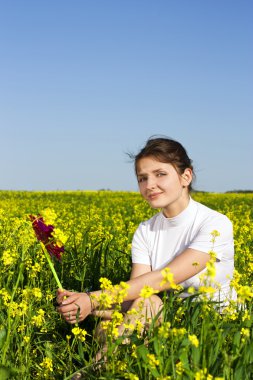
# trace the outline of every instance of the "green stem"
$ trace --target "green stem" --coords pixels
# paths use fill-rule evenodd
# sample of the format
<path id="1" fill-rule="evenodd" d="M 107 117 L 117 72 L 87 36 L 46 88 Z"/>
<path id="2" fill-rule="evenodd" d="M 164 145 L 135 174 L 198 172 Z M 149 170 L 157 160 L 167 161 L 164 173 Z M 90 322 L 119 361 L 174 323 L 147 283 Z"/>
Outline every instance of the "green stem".
<path id="1" fill-rule="evenodd" d="M 47 260 L 51 270 L 53 274 L 57 284 L 60 289 L 63 289 L 62 285 L 55 270 L 53 263 L 50 256 L 47 251 L 44 244 L 40 241 L 41 246 Z"/>
<path id="2" fill-rule="evenodd" d="M 10 312 L 11 314 L 11 309 L 9 306 L 7 314 L 7 333 L 5 341 L 3 348 L 2 355 L 1 364 L 4 365 L 6 364 L 6 358 L 7 352 L 9 348 L 10 342 L 11 330 L 11 317 Z M 12 304 L 16 292 L 21 278 L 22 273 L 23 275 L 24 263 L 24 258 L 25 252 L 26 251 L 22 250 L 21 261 L 21 263 L 19 267 L 19 270 L 15 285 L 14 286 L 13 291 L 11 297 L 10 304 Z"/>

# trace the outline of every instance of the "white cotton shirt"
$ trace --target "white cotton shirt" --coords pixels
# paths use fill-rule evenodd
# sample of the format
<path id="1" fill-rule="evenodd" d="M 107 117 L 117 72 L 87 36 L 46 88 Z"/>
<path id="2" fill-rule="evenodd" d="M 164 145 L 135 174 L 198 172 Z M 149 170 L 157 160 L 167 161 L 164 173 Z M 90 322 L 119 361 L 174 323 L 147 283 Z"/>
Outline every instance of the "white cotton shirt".
<path id="1" fill-rule="evenodd" d="M 178 215 L 172 218 L 166 218 L 162 212 L 158 213 L 150 219 L 141 223 L 135 232 L 132 243 L 132 263 L 145 264 L 151 266 L 152 271 L 161 269 L 167 266 L 172 260 L 186 249 L 189 248 L 207 253 L 214 250 L 217 259 L 215 264 L 216 270 L 216 276 L 214 281 L 220 284 L 220 288 L 215 295 L 215 299 L 223 301 L 228 298 L 235 298 L 235 294 L 231 295 L 230 286 L 230 281 L 233 277 L 234 263 L 234 254 L 233 231 L 232 223 L 226 216 L 199 203 L 190 198 L 187 208 Z M 204 270 L 180 284 L 186 290 L 180 296 L 185 297 L 191 295 L 187 292 L 187 288 L 193 287 L 197 290 L 202 284 L 199 278 L 200 274 L 207 270 Z M 215 241 L 213 244 L 211 233 L 215 230 L 219 232 L 219 236 L 215 237 Z"/>

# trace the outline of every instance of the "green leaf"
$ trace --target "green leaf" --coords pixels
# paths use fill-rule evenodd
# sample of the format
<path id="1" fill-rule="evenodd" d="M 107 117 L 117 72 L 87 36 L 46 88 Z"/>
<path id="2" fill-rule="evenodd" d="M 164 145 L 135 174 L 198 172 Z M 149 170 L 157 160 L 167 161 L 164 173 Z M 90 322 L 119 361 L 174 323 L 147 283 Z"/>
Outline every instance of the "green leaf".
<path id="1" fill-rule="evenodd" d="M 11 374 L 11 373 L 10 369 L 4 366 L 1 366 L 0 369 L 0 378 L 1 380 L 5 380 L 9 379 L 9 378 Z"/>
<path id="2" fill-rule="evenodd" d="M 7 333 L 6 334 L 6 329 L 4 328 L 3 327 L 0 331 L 0 349 L 2 348 L 5 342 Z M 0 378 L 1 380 L 1 376 Z"/>

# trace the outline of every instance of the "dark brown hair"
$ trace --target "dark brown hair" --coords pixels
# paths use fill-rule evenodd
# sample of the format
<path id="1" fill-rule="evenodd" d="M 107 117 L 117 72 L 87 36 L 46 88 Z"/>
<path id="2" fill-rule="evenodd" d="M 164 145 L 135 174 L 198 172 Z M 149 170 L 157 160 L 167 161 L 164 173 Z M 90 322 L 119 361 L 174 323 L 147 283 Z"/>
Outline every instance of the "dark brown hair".
<path id="1" fill-rule="evenodd" d="M 138 154 L 129 156 L 134 160 L 135 171 L 137 175 L 137 167 L 139 160 L 145 157 L 154 157 L 158 161 L 166 163 L 169 163 L 174 166 L 179 175 L 183 174 L 186 168 L 190 168 L 193 173 L 193 177 L 195 177 L 193 170 L 192 161 L 189 157 L 186 150 L 180 143 L 175 140 L 165 137 L 150 137 L 147 141 L 145 145 Z M 189 191 L 193 190 L 192 189 L 191 183 L 188 187 Z"/>

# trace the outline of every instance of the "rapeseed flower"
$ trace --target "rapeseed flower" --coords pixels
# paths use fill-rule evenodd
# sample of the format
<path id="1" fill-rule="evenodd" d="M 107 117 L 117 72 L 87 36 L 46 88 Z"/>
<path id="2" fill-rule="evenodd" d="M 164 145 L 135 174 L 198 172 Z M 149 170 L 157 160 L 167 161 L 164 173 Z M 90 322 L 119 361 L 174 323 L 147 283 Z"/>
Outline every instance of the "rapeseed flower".
<path id="1" fill-rule="evenodd" d="M 45 370 L 49 372 L 53 372 L 53 363 L 51 358 L 47 357 L 46 356 L 40 364 L 41 367 L 45 369 Z"/>
<path id="2" fill-rule="evenodd" d="M 241 303 L 245 303 L 246 301 L 250 301 L 253 297 L 253 291 L 251 287 L 246 285 L 244 286 L 239 286 L 237 289 L 238 302 Z"/>
<path id="3" fill-rule="evenodd" d="M 87 331 L 84 329 L 79 328 L 81 327 L 73 327 L 71 331 L 76 338 L 82 342 L 84 342 L 86 339 Z"/>
<path id="4" fill-rule="evenodd" d="M 166 284 L 169 284 L 170 288 L 175 290 L 179 290 L 183 288 L 182 287 L 174 282 L 174 275 L 169 267 L 165 267 L 161 272 L 163 279 L 161 283 L 160 282 L 160 286 L 162 286 Z"/>
<path id="5" fill-rule="evenodd" d="M 196 335 L 194 334 L 190 335 L 192 334 L 189 334 L 188 337 L 189 340 L 192 345 L 197 348 L 198 346 L 199 348 L 199 341 Z"/>
<path id="6" fill-rule="evenodd" d="M 210 374 L 208 374 L 207 368 L 203 368 L 205 369 L 202 369 L 195 373 L 194 380 L 212 380 L 213 378 L 214 377 Z"/>
<path id="7" fill-rule="evenodd" d="M 139 380 L 139 378 L 136 374 L 130 373 L 125 373 L 124 376 L 125 379 L 132 380 Z"/>
<path id="8" fill-rule="evenodd" d="M 241 328 L 240 334 L 241 334 L 243 338 L 242 339 L 242 340 L 244 343 L 246 339 L 244 338 L 249 338 L 250 336 L 250 329 L 248 328 Z"/>
<path id="9" fill-rule="evenodd" d="M 37 313 L 37 315 L 33 316 L 32 319 L 32 324 L 36 326 L 37 327 L 41 327 L 45 322 L 45 317 L 44 319 L 45 311 L 43 309 L 39 309 Z"/>
<path id="10" fill-rule="evenodd" d="M 159 365 L 159 361 L 155 356 L 154 354 L 147 354 L 148 364 L 149 362 L 150 367 L 155 368 Z"/>
<path id="11" fill-rule="evenodd" d="M 24 336 L 23 339 L 24 343 L 26 344 L 30 342 L 30 336 Z"/>
<path id="12" fill-rule="evenodd" d="M 9 250 L 11 249 L 6 249 L 8 250 L 3 251 L 2 257 L 1 259 L 3 263 L 4 266 L 10 266 L 16 263 L 18 256 L 17 252 L 13 251 Z"/>
<path id="13" fill-rule="evenodd" d="M 146 285 L 141 289 L 140 296 L 140 297 L 144 298 L 146 298 L 144 299 L 149 298 L 153 295 L 159 292 L 155 290 L 151 287 L 147 285 Z"/>
<path id="14" fill-rule="evenodd" d="M 180 376 L 183 374 L 184 370 L 183 363 L 180 361 L 176 363 L 176 373 Z"/>
<path id="15" fill-rule="evenodd" d="M 5 288 L 1 288 L 3 289 L 0 289 L 0 295 L 2 298 L 5 306 L 9 306 L 9 302 L 11 299 L 11 297 L 7 290 Z"/>
<path id="16" fill-rule="evenodd" d="M 106 278 L 102 277 L 104 278 L 100 278 L 99 281 L 101 285 L 100 286 L 101 289 L 106 290 L 112 290 L 113 286 L 110 280 Z"/>
<path id="17" fill-rule="evenodd" d="M 159 336 L 161 336 L 163 338 L 168 338 L 170 333 L 171 327 L 171 323 L 169 322 L 165 322 L 159 327 L 158 332 Z"/>
<path id="18" fill-rule="evenodd" d="M 32 292 L 35 298 L 41 299 L 42 297 L 42 292 L 40 288 L 34 288 L 33 287 Z"/>

